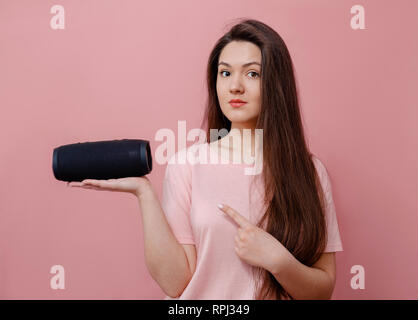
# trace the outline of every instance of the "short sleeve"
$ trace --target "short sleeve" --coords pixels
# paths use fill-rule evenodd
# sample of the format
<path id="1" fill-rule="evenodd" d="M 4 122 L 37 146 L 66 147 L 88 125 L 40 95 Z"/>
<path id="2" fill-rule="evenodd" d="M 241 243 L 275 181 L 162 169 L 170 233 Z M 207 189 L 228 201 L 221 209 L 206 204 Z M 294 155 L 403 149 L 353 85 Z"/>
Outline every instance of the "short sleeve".
<path id="1" fill-rule="evenodd" d="M 327 228 L 327 243 L 324 252 L 330 252 L 343 251 L 339 230 L 335 206 L 333 199 L 332 192 L 332 187 L 330 178 L 324 165 L 317 157 L 313 156 L 313 161 L 319 176 L 322 187 L 324 191 L 326 207 L 325 212 Z"/>
<path id="2" fill-rule="evenodd" d="M 186 154 L 181 150 L 171 158 L 167 165 L 163 182 L 162 203 L 162 208 L 168 222 L 172 230 L 174 235 L 181 244 L 195 244 L 192 230 L 190 217 L 191 201 L 191 168 L 189 163 L 183 158 L 183 164 L 179 159 Z"/>

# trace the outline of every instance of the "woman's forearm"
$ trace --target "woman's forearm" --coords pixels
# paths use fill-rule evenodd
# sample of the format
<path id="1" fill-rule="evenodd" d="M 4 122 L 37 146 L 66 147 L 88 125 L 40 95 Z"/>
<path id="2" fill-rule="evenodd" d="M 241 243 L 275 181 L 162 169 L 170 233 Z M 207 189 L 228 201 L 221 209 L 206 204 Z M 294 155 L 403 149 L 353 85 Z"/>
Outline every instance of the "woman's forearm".
<path id="1" fill-rule="evenodd" d="M 289 252 L 286 258 L 286 261 L 281 261 L 277 269 L 271 272 L 276 279 L 282 286 L 293 298 L 298 300 L 315 299 L 330 299 L 334 288 L 334 284 L 330 276 L 324 271 L 320 269 L 306 266 L 300 262 Z"/>
<path id="2" fill-rule="evenodd" d="M 152 189 L 149 191 L 138 196 L 142 219 L 145 251 L 145 258 L 147 267 L 151 275 L 160 286 L 165 293 L 171 297 L 176 297 L 181 294 L 191 279 L 191 273 L 186 254 L 182 246 L 178 242 L 173 233 L 168 223 L 157 196 Z"/>

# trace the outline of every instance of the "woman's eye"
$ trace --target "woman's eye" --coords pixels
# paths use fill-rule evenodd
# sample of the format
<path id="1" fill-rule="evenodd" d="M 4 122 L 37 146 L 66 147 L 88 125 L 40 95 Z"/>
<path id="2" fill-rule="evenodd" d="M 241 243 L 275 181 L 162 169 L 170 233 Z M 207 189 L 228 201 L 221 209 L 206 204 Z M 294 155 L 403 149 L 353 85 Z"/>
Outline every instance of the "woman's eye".
<path id="1" fill-rule="evenodd" d="M 259 76 L 260 75 L 256 72 L 252 71 L 247 74 L 253 73 L 257 75 L 258 78 Z"/>
<path id="2" fill-rule="evenodd" d="M 259 77 L 259 73 L 252 71 L 247 74 L 255 74 L 256 76 L 257 79 Z M 223 75 L 225 72 L 228 73 L 230 72 L 224 70 L 222 71 L 220 71 L 219 74 L 223 76 Z M 251 76 L 251 78 L 254 78 L 255 76 Z"/>

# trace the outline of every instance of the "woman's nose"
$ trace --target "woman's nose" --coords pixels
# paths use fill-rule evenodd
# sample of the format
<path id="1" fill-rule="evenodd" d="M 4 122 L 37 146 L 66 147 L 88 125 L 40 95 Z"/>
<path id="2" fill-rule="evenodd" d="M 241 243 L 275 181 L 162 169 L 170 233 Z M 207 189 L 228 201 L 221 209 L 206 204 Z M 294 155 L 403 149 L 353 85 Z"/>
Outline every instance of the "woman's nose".
<path id="1" fill-rule="evenodd" d="M 239 77 L 234 77 L 236 78 L 231 79 L 230 88 L 231 93 L 239 92 L 243 92 L 244 90 L 244 88 Z"/>

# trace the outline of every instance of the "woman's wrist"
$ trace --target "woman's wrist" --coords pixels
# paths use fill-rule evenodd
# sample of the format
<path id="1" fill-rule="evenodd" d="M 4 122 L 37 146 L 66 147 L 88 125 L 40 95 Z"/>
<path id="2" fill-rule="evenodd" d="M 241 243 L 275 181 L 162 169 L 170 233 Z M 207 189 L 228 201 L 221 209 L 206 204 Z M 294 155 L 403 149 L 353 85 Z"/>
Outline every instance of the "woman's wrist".
<path id="1" fill-rule="evenodd" d="M 154 191 L 150 183 L 146 188 L 137 189 L 135 193 L 136 197 L 140 200 L 149 199 L 153 197 L 154 197 Z"/>

